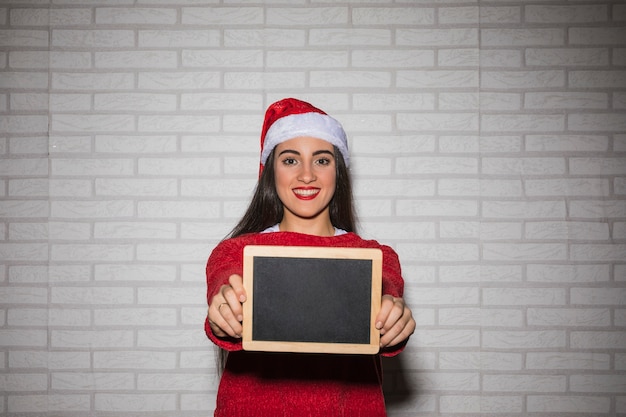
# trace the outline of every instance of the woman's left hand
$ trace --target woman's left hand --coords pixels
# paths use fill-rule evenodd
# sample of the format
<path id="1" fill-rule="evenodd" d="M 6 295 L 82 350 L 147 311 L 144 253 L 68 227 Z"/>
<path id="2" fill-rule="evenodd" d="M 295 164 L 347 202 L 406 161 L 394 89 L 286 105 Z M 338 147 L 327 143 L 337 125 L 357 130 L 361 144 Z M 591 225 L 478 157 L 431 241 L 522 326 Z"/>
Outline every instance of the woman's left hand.
<path id="1" fill-rule="evenodd" d="M 408 339 L 413 333 L 416 327 L 416 323 L 413 317 L 411 311 L 402 298 L 397 298 L 390 295 L 384 295 L 382 299 L 380 311 L 376 319 L 376 328 L 380 330 L 381 337 L 380 340 L 380 347 L 382 348 L 394 346 Z"/>

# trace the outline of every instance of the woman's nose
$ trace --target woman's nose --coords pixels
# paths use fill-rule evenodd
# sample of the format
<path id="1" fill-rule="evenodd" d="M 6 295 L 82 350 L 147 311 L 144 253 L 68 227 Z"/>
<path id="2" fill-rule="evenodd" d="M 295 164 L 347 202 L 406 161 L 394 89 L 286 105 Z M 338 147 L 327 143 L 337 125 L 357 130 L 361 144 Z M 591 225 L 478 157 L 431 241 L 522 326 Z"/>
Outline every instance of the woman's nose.
<path id="1" fill-rule="evenodd" d="M 299 180 L 300 180 L 306 183 L 311 183 L 309 182 L 315 181 L 316 178 L 312 165 L 308 164 L 302 164 L 302 169 L 299 176 Z"/>

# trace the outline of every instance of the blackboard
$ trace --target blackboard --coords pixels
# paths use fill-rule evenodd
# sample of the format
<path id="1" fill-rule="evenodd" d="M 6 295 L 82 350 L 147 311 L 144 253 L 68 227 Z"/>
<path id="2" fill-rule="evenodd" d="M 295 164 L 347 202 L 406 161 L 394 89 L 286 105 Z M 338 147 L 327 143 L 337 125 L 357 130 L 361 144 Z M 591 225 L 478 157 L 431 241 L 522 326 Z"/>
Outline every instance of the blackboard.
<path id="1" fill-rule="evenodd" d="M 244 247 L 244 286 L 248 297 L 244 304 L 243 337 L 243 349 L 261 351 L 325 353 L 373 354 L 379 351 L 379 332 L 375 327 L 375 319 L 380 309 L 382 277 L 382 251 L 372 248 L 341 248 L 286 246 L 251 246 Z"/>

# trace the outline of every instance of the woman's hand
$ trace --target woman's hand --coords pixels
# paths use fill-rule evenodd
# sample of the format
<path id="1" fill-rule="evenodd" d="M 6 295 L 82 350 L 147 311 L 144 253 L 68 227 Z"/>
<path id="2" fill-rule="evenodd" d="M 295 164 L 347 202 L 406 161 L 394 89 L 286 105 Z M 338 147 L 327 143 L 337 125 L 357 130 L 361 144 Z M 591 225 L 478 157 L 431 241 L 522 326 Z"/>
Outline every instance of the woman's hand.
<path id="1" fill-rule="evenodd" d="M 394 346 L 408 339 L 413 333 L 416 327 L 416 323 L 409 308 L 404 302 L 403 298 L 397 298 L 390 295 L 384 295 L 382 299 L 380 311 L 376 319 L 376 328 L 379 329 L 381 334 L 380 343 L 381 348 Z"/>
<path id="2" fill-rule="evenodd" d="M 246 299 L 246 294 L 243 285 L 243 278 L 239 275 L 234 274 L 229 277 L 229 285 L 223 285 L 218 292 L 212 299 L 209 305 L 208 312 L 209 323 L 215 336 L 220 337 L 227 337 L 240 338 L 243 330 L 241 323 L 243 319 L 243 309 L 242 304 Z"/>

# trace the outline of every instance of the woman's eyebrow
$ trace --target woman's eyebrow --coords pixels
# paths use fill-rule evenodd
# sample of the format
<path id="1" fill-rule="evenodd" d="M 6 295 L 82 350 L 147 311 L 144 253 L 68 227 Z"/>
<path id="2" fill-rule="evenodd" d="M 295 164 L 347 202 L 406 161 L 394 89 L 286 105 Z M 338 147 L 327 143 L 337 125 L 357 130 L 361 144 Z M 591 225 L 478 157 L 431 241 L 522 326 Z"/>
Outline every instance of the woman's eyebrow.
<path id="1" fill-rule="evenodd" d="M 301 154 L 297 151 L 289 149 L 286 149 L 282 151 L 278 154 L 281 155 L 287 153 L 293 153 L 299 155 Z"/>
<path id="2" fill-rule="evenodd" d="M 322 154 L 328 154 L 332 156 L 334 156 L 334 154 L 332 151 L 328 150 L 320 150 L 313 152 L 314 157 L 315 156 Z M 278 154 L 281 155 L 287 153 L 292 153 L 298 155 L 300 155 L 300 152 L 295 150 L 290 149 L 286 149 L 282 151 Z"/>
<path id="3" fill-rule="evenodd" d="M 315 156 L 322 154 L 328 154 L 332 156 L 334 156 L 334 153 L 332 151 L 328 150 L 319 150 L 317 151 L 316 151 L 312 154 Z"/>

